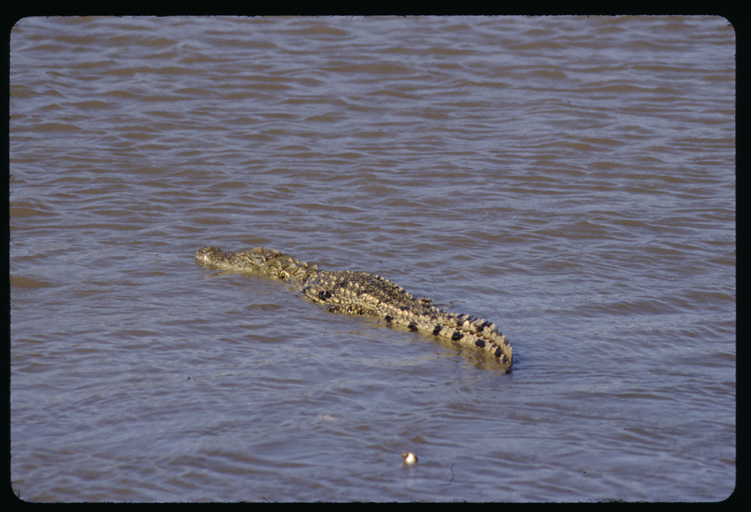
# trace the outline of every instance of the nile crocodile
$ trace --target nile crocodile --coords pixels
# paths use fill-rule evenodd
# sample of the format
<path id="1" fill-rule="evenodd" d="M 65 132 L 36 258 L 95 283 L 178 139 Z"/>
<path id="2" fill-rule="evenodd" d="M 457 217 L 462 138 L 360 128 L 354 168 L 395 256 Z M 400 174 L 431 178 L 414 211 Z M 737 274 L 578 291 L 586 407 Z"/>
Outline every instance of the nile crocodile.
<path id="1" fill-rule="evenodd" d="M 439 310 L 427 297 L 416 299 L 399 286 L 380 276 L 360 271 L 330 271 L 318 270 L 316 265 L 308 265 L 273 249 L 257 248 L 240 252 L 225 252 L 213 247 L 205 247 L 196 252 L 196 260 L 199 265 L 211 268 L 264 275 L 292 283 L 312 302 L 325 305 L 329 311 L 342 314 L 375 316 L 384 320 L 389 324 L 404 326 L 411 330 L 433 335 L 484 351 L 497 361 L 505 371 L 512 367 L 512 349 L 506 338 L 491 321 Z"/>

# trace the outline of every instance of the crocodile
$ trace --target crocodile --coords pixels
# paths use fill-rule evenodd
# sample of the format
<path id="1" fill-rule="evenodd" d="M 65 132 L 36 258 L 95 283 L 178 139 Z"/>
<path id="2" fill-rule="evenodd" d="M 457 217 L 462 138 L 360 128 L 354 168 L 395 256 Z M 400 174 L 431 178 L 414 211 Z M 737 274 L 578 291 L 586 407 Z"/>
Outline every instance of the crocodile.
<path id="1" fill-rule="evenodd" d="M 483 319 L 441 310 L 429 298 L 415 298 L 401 287 L 378 275 L 360 271 L 327 271 L 297 260 L 274 249 L 258 247 L 247 251 L 226 252 L 214 247 L 204 247 L 196 252 L 195 257 L 198 264 L 208 268 L 263 275 L 290 283 L 309 301 L 324 305 L 330 312 L 351 315 L 360 315 L 378 317 L 390 325 L 403 327 L 481 350 L 495 360 L 504 371 L 510 371 L 512 364 L 512 349 L 508 341 L 494 323 Z"/>

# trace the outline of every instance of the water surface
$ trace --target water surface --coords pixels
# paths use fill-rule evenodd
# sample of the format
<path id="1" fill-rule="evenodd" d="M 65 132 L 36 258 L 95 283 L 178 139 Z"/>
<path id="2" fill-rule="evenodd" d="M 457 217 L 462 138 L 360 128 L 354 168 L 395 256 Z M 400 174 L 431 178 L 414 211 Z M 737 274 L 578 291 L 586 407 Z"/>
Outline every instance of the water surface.
<path id="1" fill-rule="evenodd" d="M 139 18 L 22 18 L 10 34 L 11 478 L 14 491 L 28 501 L 720 501 L 735 488 L 736 341 L 735 230 L 735 34 L 725 19 L 712 17 Z M 232 251 L 267 245 L 326 269 L 364 270 L 382 275 L 442 307 L 490 319 L 500 326 L 514 347 L 514 372 L 504 375 L 473 353 L 373 320 L 334 315 L 305 301 L 283 284 L 253 276 L 218 274 L 195 265 L 193 252 L 208 244 Z M 402 466 L 402 451 L 416 452 L 418 465 Z"/>

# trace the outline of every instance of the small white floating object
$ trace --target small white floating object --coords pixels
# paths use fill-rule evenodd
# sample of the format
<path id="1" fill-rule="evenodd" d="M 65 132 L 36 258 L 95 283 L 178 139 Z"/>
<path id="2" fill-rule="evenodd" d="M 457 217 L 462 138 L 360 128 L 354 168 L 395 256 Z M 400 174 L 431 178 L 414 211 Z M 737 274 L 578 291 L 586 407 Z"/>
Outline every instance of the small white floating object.
<path id="1" fill-rule="evenodd" d="M 416 455 L 414 453 L 410 452 L 403 452 L 402 455 L 405 464 L 411 465 L 417 463 L 418 460 Z"/>

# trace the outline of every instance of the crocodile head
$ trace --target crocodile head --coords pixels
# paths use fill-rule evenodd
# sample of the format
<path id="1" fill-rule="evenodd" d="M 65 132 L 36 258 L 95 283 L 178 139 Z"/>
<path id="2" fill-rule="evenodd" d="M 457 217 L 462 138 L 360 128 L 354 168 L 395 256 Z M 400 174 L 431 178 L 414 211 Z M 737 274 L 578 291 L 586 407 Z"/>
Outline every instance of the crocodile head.
<path id="1" fill-rule="evenodd" d="M 267 261 L 270 257 L 279 255 L 278 251 L 261 248 L 255 248 L 251 250 L 240 253 L 232 253 L 226 252 L 214 247 L 204 247 L 196 252 L 196 261 L 199 265 L 209 267 L 228 270 L 263 273 L 262 270 L 266 265 Z"/>
<path id="2" fill-rule="evenodd" d="M 310 266 L 304 262 L 300 262 L 274 249 L 258 247 L 247 251 L 233 252 L 225 252 L 213 247 L 204 247 L 196 252 L 196 262 L 200 265 L 206 267 L 244 273 L 253 273 L 284 280 L 302 281 L 317 272 L 317 266 Z"/>

